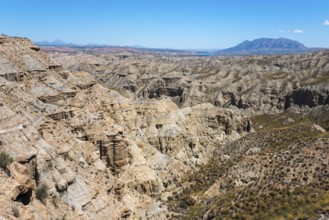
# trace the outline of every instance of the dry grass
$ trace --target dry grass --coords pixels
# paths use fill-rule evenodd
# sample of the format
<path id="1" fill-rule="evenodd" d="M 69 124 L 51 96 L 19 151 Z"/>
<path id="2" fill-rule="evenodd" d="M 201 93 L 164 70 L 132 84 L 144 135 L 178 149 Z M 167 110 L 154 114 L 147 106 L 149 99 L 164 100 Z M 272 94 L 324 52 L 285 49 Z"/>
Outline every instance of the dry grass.
<path id="1" fill-rule="evenodd" d="M 202 219 L 207 212 L 208 218 L 225 219 L 317 219 L 320 213 L 329 213 L 329 176 L 328 167 L 329 147 L 326 141 L 317 140 L 321 137 L 329 137 L 328 132 L 322 133 L 313 128 L 313 123 L 311 119 L 288 113 L 276 115 L 264 115 L 253 118 L 255 128 L 261 124 L 262 128 L 258 128 L 256 133 L 247 136 L 218 150 L 212 159 L 197 172 L 183 178 L 183 182 L 193 183 L 174 199 L 173 204 L 180 204 L 192 195 L 198 195 L 201 199 L 194 205 L 184 204 L 181 208 L 188 210 L 187 219 Z M 217 181 L 220 183 L 219 196 L 208 198 L 203 196 L 205 191 Z M 255 172 L 255 178 L 251 181 L 246 173 Z M 257 147 L 261 150 L 254 153 L 248 150 L 252 147 Z M 230 160 L 222 160 L 221 154 L 230 155 Z M 236 181 L 244 183 L 239 185 L 235 185 Z"/>

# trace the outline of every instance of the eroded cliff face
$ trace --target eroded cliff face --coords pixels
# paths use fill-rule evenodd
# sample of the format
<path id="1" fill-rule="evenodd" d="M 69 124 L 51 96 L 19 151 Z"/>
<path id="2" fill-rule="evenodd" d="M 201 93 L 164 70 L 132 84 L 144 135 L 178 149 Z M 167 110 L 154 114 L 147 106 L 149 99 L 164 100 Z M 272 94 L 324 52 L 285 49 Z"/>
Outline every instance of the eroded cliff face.
<path id="1" fill-rule="evenodd" d="M 8 172 L 0 168 L 1 197 L 0 213 L 2 217 L 11 219 L 18 215 L 23 219 L 49 219 L 53 218 L 84 219 L 166 219 L 167 209 L 162 202 L 174 193 L 181 179 L 184 175 L 210 159 L 214 150 L 228 141 L 235 140 L 252 131 L 251 121 L 242 115 L 238 109 L 225 109 L 216 107 L 208 102 L 180 108 L 170 98 L 148 99 L 136 99 L 124 96 L 97 83 L 93 76 L 85 71 L 73 71 L 52 60 L 28 39 L 16 38 L 0 35 L 0 151 L 9 154 L 15 161 L 8 166 Z M 48 196 L 43 203 L 36 198 L 36 189 L 44 184 L 48 185 Z M 171 96 L 182 95 L 184 90 L 167 87 L 162 93 Z M 156 85 L 175 83 L 178 79 L 169 75 Z M 139 96 L 150 96 L 153 83 L 149 83 L 150 89 L 138 90 Z M 105 65 L 116 62 L 100 60 Z"/>
<path id="2" fill-rule="evenodd" d="M 308 54 L 273 56 L 227 57 L 176 57 L 128 54 L 120 55 L 101 54 L 97 55 L 81 54 L 46 53 L 26 39 L 0 35 L 0 153 L 4 152 L 13 158 L 13 162 L 0 168 L 0 216 L 6 219 L 49 219 L 56 218 L 79 219 L 184 219 L 188 217 L 198 219 L 210 219 L 217 215 L 226 218 L 243 218 L 247 211 L 249 216 L 269 218 L 282 210 L 281 203 L 299 204 L 299 208 L 287 206 L 292 214 L 303 208 L 317 210 L 314 216 L 328 207 L 328 159 L 328 93 L 329 52 L 325 51 Z M 36 198 L 43 185 L 47 186 L 47 197 L 43 202 Z M 280 113 L 284 114 L 260 115 L 264 113 Z"/>
<path id="3" fill-rule="evenodd" d="M 329 51 L 321 51 L 315 53 L 274 56 L 223 57 L 174 57 L 155 55 L 143 55 L 129 54 L 124 56 L 116 55 L 100 55 L 78 54 L 73 55 L 63 54 L 52 54 L 53 58 L 66 65 L 71 71 L 76 72 L 82 70 L 89 72 L 100 82 L 108 87 L 130 91 L 135 97 L 158 98 L 162 96 L 168 96 L 181 107 L 191 106 L 208 102 L 220 107 L 234 106 L 250 114 L 269 113 L 277 113 L 293 106 L 315 106 L 329 104 L 329 90 L 327 82 L 329 78 Z"/>

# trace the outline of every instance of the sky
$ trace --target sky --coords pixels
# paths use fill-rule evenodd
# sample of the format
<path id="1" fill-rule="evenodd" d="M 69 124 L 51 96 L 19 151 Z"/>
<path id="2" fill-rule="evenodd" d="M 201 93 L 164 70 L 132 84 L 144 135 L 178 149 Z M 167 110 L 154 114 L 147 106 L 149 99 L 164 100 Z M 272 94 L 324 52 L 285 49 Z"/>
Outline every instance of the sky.
<path id="1" fill-rule="evenodd" d="M 155 48 L 192 49 L 221 49 L 231 47 L 245 40 L 251 40 L 264 37 L 273 38 L 287 38 L 299 41 L 309 47 L 329 47 L 329 0 L 0 0 L 0 33 L 15 36 L 27 37 L 34 41 L 52 41 L 59 39 L 69 43 L 86 44 L 91 43 L 127 46 L 138 45 Z"/>

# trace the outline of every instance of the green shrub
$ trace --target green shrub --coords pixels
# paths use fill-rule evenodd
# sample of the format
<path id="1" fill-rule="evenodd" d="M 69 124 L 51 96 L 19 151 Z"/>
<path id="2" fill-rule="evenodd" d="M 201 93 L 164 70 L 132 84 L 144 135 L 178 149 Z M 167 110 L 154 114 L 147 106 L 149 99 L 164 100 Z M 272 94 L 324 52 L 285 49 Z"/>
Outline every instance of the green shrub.
<path id="1" fill-rule="evenodd" d="M 1 168 L 6 172 L 8 173 L 7 165 L 8 165 L 13 162 L 13 158 L 11 157 L 10 156 L 10 155 L 4 152 L 1 152 L 0 155 L 0 168 Z"/>
<path id="2" fill-rule="evenodd" d="M 186 209 L 188 206 L 187 202 L 184 200 L 182 201 L 180 201 L 179 206 L 181 208 Z"/>
<path id="3" fill-rule="evenodd" d="M 44 203 L 44 200 L 47 198 L 48 194 L 48 186 L 45 184 L 41 184 L 36 190 L 35 194 L 37 199 Z"/>

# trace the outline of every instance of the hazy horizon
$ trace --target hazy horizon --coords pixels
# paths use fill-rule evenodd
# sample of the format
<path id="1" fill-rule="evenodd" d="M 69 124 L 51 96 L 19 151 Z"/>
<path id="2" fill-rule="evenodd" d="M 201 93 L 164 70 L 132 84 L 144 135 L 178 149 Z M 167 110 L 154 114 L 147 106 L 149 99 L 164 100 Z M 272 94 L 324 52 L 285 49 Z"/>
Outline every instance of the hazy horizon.
<path id="1" fill-rule="evenodd" d="M 139 45 L 150 48 L 193 49 L 220 49 L 232 47 L 246 40 L 253 40 L 259 38 L 286 38 L 298 41 L 309 47 L 318 47 L 329 48 L 329 42 L 327 38 L 329 34 L 329 1 L 324 0 L 314 1 L 307 0 L 302 2 L 297 0 L 268 2 L 258 0 L 242 1 L 244 0 L 218 1 L 206 0 L 202 1 L 170 0 L 157 2 L 149 0 L 131 1 L 127 0 L 119 1 L 91 0 L 81 1 L 73 0 L 69 1 L 59 0 L 55 2 L 36 0 L 25 1 L 21 0 L 3 0 L 0 10 L 0 17 L 1 33 L 16 36 L 27 37 L 34 41 L 52 41 L 59 39 L 68 43 L 83 44 L 102 44 L 120 46 L 128 46 Z"/>

